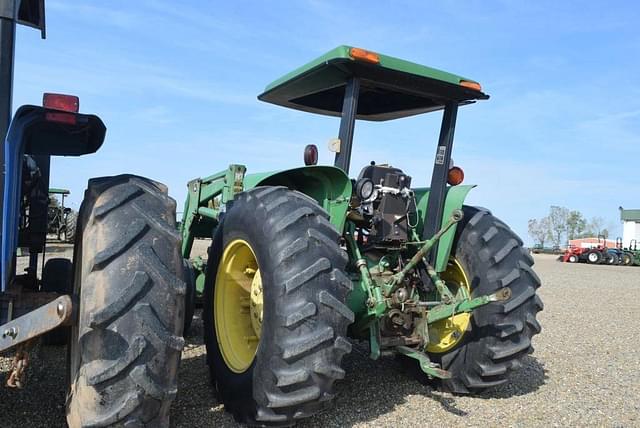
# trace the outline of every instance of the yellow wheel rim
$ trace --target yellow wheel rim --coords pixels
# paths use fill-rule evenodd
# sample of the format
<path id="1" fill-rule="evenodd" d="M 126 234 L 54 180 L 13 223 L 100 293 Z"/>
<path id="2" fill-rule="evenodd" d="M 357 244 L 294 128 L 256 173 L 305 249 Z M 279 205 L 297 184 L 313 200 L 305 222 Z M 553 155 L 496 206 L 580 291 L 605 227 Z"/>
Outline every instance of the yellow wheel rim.
<path id="1" fill-rule="evenodd" d="M 262 281 L 256 257 L 250 245 L 242 239 L 237 239 L 227 245 L 220 261 L 216 277 L 214 297 L 214 317 L 217 340 L 221 354 L 228 368 L 236 373 L 241 373 L 247 370 L 253 361 L 257 350 L 260 338 L 263 318 L 263 296 Z"/>
<path id="2" fill-rule="evenodd" d="M 429 343 L 427 347 L 427 352 L 436 353 L 443 353 L 448 351 L 457 345 L 462 339 L 469 326 L 471 318 L 471 313 L 461 313 L 449 318 L 435 322 L 429 326 Z M 461 265 L 455 258 L 451 258 L 445 271 L 440 275 L 442 280 L 446 283 L 453 295 L 466 292 L 467 296 L 471 295 L 470 283 L 464 270 Z"/>

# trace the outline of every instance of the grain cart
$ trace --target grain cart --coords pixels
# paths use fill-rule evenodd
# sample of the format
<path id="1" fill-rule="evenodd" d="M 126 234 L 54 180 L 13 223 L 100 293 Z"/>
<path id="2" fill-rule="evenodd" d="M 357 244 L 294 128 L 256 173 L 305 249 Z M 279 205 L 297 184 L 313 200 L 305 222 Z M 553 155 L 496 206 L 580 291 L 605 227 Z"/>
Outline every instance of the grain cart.
<path id="1" fill-rule="evenodd" d="M 19 108 L 11 120 L 14 43 L 16 22 L 38 27 L 44 37 L 44 2 L 29 0 L 16 1 L 0 0 L 0 83 L 2 98 L 0 105 L 0 137 L 4 143 L 1 157 L 3 173 L 0 179 L 0 196 L 2 200 L 0 270 L 0 351 L 16 351 L 6 384 L 10 387 L 25 388 L 30 349 L 43 334 L 66 329 L 68 353 L 68 384 L 59 386 L 67 389 L 67 421 L 70 426 L 168 426 L 169 407 L 176 391 L 177 369 L 183 344 L 182 331 L 184 313 L 185 275 L 175 223 L 175 202 L 168 197 L 166 186 L 145 178 L 129 175 L 90 179 L 80 210 L 72 264 L 68 259 L 49 259 L 40 274 L 38 260 L 45 250 L 50 160 L 52 156 L 78 156 L 96 152 L 103 143 L 106 127 L 97 116 L 79 113 L 79 99 L 72 96 L 45 93 L 42 106 L 26 105 Z M 17 248 L 29 248 L 29 266 L 23 271 L 16 263 Z"/>
<path id="2" fill-rule="evenodd" d="M 65 199 L 70 193 L 68 189 L 53 188 L 49 188 L 48 193 L 49 197 L 48 214 L 48 224 L 47 233 L 56 235 L 58 241 L 63 241 L 72 243 L 74 239 L 77 217 L 77 213 L 70 208 L 65 206 Z M 56 200 L 59 194 L 60 200 Z M 55 197 L 56 203 L 52 202 Z"/>
<path id="3" fill-rule="evenodd" d="M 334 166 L 317 166 L 317 148 L 311 144 L 304 149 L 305 166 L 267 173 L 247 174 L 244 165 L 234 164 L 216 174 L 189 182 L 182 226 L 184 258 L 190 258 L 194 237 L 213 237 L 205 268 L 194 276 L 203 276 L 203 314 L 208 366 L 220 399 L 237 420 L 245 423 L 286 425 L 324 409 L 334 397 L 334 382 L 346 376 L 341 361 L 353 348 L 347 337 L 368 341 L 371 359 L 398 354 L 416 362 L 424 374 L 455 394 L 474 393 L 505 382 L 510 371 L 518 366 L 521 357 L 532 351 L 530 338 L 541 331 L 535 316 L 543 304 L 535 292 L 541 283 L 531 267 L 533 262 L 519 238 L 487 210 L 463 204 L 473 185 L 462 185 L 463 170 L 450 162 L 458 107 L 488 98 L 477 82 L 407 61 L 343 45 L 271 83 L 258 98 L 263 101 L 308 112 L 340 117 L 338 137 L 329 143 L 336 153 Z M 434 160 L 430 188 L 411 187 L 412 178 L 397 167 L 372 161 L 352 180 L 349 176 L 355 120 L 385 121 L 443 109 L 442 123 Z"/>

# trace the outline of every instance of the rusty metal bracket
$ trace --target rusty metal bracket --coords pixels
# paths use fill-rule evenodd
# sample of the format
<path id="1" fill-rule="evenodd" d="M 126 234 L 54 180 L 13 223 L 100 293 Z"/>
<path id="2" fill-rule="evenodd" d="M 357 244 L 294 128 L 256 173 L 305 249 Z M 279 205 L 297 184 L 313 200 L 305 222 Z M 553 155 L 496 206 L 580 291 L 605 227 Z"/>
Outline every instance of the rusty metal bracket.
<path id="1" fill-rule="evenodd" d="M 70 321 L 73 309 L 71 296 L 65 295 L 59 297 L 53 301 L 34 310 L 7 323 L 0 327 L 0 352 L 6 350 L 30 340 L 69 322 Z"/>

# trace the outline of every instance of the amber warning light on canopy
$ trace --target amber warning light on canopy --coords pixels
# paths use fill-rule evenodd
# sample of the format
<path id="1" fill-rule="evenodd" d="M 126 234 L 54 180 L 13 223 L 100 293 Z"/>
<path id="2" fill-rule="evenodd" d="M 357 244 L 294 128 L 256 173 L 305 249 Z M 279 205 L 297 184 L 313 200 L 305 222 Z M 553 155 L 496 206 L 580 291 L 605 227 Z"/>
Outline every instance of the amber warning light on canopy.
<path id="1" fill-rule="evenodd" d="M 460 83 L 461 86 L 471 89 L 479 91 L 483 90 L 480 84 L 476 82 L 461 80 Z"/>
<path id="2" fill-rule="evenodd" d="M 377 64 L 380 62 L 379 54 L 359 48 L 354 47 L 350 49 L 350 56 L 354 59 Z"/>

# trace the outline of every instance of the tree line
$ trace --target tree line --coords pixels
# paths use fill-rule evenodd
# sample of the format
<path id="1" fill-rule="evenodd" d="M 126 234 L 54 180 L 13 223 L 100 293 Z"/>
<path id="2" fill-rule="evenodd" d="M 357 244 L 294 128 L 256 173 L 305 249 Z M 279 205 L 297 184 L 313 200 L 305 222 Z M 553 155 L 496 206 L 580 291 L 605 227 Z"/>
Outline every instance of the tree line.
<path id="1" fill-rule="evenodd" d="M 537 245 L 544 247 L 546 243 L 551 243 L 553 247 L 559 247 L 569 240 L 587 237 L 592 237 L 603 236 L 608 239 L 609 231 L 606 226 L 604 218 L 595 216 L 589 220 L 579 211 L 557 206 L 551 206 L 548 215 L 542 218 L 536 219 L 530 219 L 528 222 L 528 230 L 529 234 Z"/>

